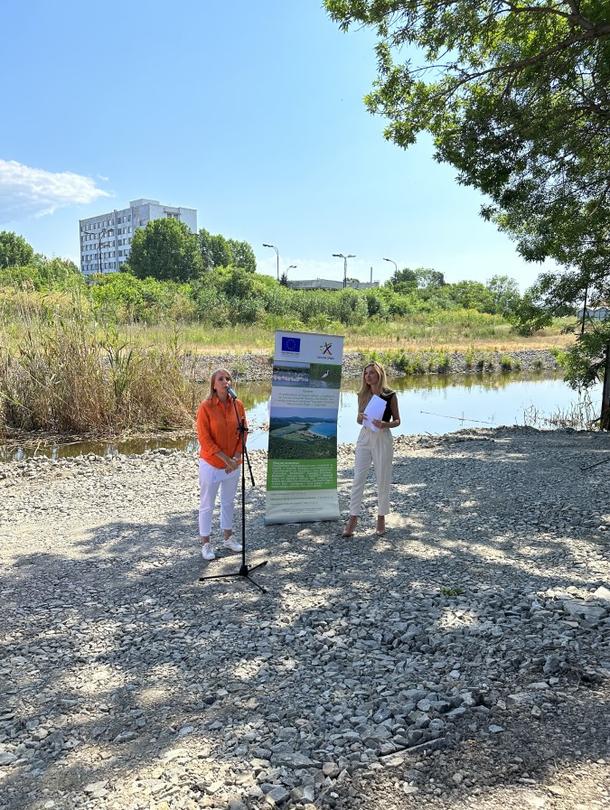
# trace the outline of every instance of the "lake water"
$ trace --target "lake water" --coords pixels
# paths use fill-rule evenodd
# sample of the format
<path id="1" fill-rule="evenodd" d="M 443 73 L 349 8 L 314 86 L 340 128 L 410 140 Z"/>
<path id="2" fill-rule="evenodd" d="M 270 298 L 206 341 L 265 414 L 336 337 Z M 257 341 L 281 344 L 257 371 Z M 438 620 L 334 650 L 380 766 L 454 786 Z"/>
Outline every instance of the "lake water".
<path id="1" fill-rule="evenodd" d="M 393 434 L 441 434 L 467 427 L 486 427 L 530 424 L 543 428 L 553 427 L 544 420 L 558 413 L 566 413 L 579 406 L 579 395 L 567 386 L 560 377 L 505 375 L 438 376 L 434 375 L 394 379 L 390 382 L 399 394 L 401 425 Z M 68 445 L 40 445 L 36 448 L 9 448 L 0 446 L 0 460 L 22 459 L 35 453 L 56 458 L 92 453 L 104 455 L 118 452 L 128 454 L 161 447 L 177 448 L 196 447 L 193 440 L 161 437 L 153 440 L 135 439 L 117 443 L 99 442 L 81 442 Z M 246 407 L 250 426 L 249 447 L 253 449 L 267 449 L 268 407 L 271 385 L 242 385 L 237 390 Z M 348 380 L 341 390 L 337 435 L 339 442 L 355 442 L 360 428 L 356 422 L 358 380 Z M 595 387 L 590 394 L 596 417 L 601 395 L 600 387 Z"/>

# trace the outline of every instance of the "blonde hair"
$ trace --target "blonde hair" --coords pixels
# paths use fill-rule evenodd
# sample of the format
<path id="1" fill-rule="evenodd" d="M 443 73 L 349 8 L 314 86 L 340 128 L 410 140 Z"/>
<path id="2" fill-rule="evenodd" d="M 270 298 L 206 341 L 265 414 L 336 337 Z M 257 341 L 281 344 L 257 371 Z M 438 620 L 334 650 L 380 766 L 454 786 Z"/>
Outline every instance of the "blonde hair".
<path id="1" fill-rule="evenodd" d="M 212 374 L 210 380 L 210 391 L 206 399 L 210 400 L 215 396 L 217 396 L 216 392 L 214 389 L 215 379 L 218 374 L 223 373 L 227 375 L 232 382 L 232 375 L 227 369 L 223 368 L 217 368 Z"/>
<path id="2" fill-rule="evenodd" d="M 361 387 L 358 392 L 358 407 L 359 411 L 363 411 L 372 396 L 372 392 L 369 385 L 365 382 L 365 373 L 368 368 L 373 367 L 379 376 L 379 388 L 382 393 L 388 391 L 387 380 L 387 376 L 384 368 L 380 363 L 373 361 L 366 364 L 363 370 L 362 375 Z"/>

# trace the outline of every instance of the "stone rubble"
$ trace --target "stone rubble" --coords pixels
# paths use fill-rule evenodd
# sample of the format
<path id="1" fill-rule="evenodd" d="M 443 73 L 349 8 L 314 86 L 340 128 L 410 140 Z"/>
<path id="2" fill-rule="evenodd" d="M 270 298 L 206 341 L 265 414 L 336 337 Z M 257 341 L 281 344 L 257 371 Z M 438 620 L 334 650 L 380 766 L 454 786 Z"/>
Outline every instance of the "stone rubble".
<path id="1" fill-rule="evenodd" d="M 396 439 L 393 509 L 384 538 L 373 535 L 375 504 L 372 487 L 354 539 L 340 538 L 341 523 L 264 526 L 265 453 L 250 454 L 257 486 L 246 491 L 248 562 L 269 562 L 252 576 L 269 590 L 265 596 L 240 578 L 198 582 L 199 575 L 237 572 L 242 558 L 224 552 L 211 564 L 201 562 L 196 534 L 197 460 L 188 452 L 150 451 L 141 456 L 87 457 L 55 461 L 43 458 L 0 465 L 1 616 L 0 810 L 95 810 L 312 808 L 571 808 L 610 807 L 610 562 L 610 462 L 583 474 L 579 467 L 610 457 L 610 435 L 500 427 L 439 436 Z M 346 510 L 354 446 L 339 447 L 340 505 Z"/>

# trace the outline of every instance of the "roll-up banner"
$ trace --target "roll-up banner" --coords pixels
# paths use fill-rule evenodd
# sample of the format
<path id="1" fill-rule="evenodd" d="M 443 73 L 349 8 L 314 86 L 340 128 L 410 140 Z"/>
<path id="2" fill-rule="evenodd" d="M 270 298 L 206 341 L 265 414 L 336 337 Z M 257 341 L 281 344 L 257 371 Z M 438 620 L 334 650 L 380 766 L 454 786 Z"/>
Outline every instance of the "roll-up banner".
<path id="1" fill-rule="evenodd" d="M 275 335 L 275 346 L 270 411 L 265 523 L 269 524 L 302 522 L 339 519 L 339 508 L 337 490 L 337 423 L 343 351 L 343 336 L 277 331 Z"/>

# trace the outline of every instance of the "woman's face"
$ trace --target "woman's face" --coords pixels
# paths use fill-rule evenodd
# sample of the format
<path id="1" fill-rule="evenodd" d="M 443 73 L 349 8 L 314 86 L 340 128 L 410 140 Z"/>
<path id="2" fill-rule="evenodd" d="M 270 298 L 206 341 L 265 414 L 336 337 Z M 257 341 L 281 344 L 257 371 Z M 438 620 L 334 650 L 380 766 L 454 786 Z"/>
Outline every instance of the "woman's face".
<path id="1" fill-rule="evenodd" d="M 378 372 L 374 366 L 370 365 L 370 366 L 365 367 L 364 374 L 364 379 L 366 384 L 373 387 L 379 384 L 380 377 Z"/>
<path id="2" fill-rule="evenodd" d="M 232 381 L 231 377 L 229 373 L 223 370 L 216 372 L 214 377 L 213 386 L 213 390 L 218 394 L 226 393 L 227 390 L 230 386 Z"/>

